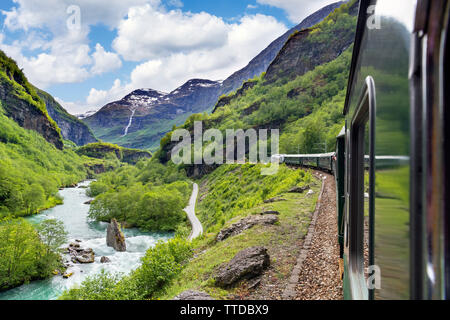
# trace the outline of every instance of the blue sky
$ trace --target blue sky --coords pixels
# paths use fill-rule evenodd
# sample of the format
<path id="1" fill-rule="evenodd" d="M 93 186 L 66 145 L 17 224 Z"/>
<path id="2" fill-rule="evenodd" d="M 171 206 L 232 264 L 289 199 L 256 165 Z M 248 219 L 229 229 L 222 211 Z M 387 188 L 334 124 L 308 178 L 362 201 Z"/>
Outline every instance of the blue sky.
<path id="1" fill-rule="evenodd" d="M 245 65 L 271 42 L 312 13 L 324 6 L 335 1 L 323 0 L 122 0 L 2 0 L 0 4 L 0 21 L 2 28 L 0 35 L 0 48 L 16 60 L 32 83 L 54 95 L 70 113 L 77 114 L 101 108 L 104 104 L 119 99 L 131 91 L 143 87 L 169 92 L 192 78 L 202 78 L 221 81 Z"/>

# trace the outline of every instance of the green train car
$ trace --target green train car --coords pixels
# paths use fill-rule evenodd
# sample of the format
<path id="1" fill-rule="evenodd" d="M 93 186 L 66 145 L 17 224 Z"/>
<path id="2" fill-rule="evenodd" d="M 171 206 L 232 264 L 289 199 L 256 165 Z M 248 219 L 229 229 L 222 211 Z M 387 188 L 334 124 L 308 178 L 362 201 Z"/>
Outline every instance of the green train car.
<path id="1" fill-rule="evenodd" d="M 345 130 L 338 137 L 336 174 L 338 193 L 339 236 L 344 267 L 344 294 L 347 299 L 446 299 L 450 297 L 450 223 L 449 200 L 450 184 L 449 153 L 450 149 L 449 60 L 449 0 L 361 0 L 359 17 L 344 113 L 346 118 Z"/>
<path id="2" fill-rule="evenodd" d="M 438 0 L 361 0 L 356 36 L 344 112 L 347 123 L 337 138 L 335 153 L 311 155 L 277 155 L 279 161 L 292 165 L 300 165 L 331 172 L 336 176 L 338 236 L 343 271 L 345 299 L 362 300 L 450 299 L 450 165 L 450 131 L 450 52 L 449 35 L 450 1 Z"/>

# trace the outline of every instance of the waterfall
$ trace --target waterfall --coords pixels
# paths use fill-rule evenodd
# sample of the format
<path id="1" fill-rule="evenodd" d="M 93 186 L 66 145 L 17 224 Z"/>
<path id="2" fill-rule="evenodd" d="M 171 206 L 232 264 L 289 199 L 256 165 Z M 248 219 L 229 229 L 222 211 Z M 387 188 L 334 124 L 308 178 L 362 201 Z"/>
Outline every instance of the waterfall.
<path id="1" fill-rule="evenodd" d="M 133 112 L 132 113 L 129 120 L 129 123 L 125 129 L 123 137 L 125 137 L 128 133 L 128 131 L 132 124 L 132 122 L 136 109 L 134 109 L 129 111 Z"/>

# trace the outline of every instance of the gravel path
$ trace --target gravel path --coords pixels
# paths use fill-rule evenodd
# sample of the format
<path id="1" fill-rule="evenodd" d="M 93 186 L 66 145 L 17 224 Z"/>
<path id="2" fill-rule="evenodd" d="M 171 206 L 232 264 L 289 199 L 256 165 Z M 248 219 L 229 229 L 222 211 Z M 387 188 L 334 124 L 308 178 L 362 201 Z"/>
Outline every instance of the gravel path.
<path id="1" fill-rule="evenodd" d="M 300 272 L 298 285 L 296 289 L 297 293 L 296 300 L 343 300 L 342 283 L 340 279 L 339 262 L 339 249 L 337 235 L 336 198 L 335 180 L 333 176 L 327 174 L 319 173 L 326 176 L 324 189 L 314 233 L 312 237 L 311 247 L 303 264 Z"/>

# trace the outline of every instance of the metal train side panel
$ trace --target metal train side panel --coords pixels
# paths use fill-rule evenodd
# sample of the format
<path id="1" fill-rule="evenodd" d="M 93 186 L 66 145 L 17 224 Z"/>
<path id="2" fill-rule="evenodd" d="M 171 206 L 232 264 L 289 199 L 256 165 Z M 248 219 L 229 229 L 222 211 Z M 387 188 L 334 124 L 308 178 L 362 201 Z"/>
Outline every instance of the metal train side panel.
<path id="1" fill-rule="evenodd" d="M 410 295 L 410 227 L 409 189 L 410 125 L 409 81 L 408 77 L 412 29 L 415 15 L 416 1 L 406 0 L 389 0 L 367 1 L 362 0 L 358 31 L 346 104 L 346 115 L 347 137 L 364 137 L 360 139 L 348 138 L 346 144 L 347 155 L 346 184 L 345 188 L 346 200 L 345 224 L 346 236 L 345 245 L 346 285 L 346 298 L 361 299 L 369 297 L 377 299 L 408 299 Z M 373 117 L 357 119 L 368 77 L 372 78 L 375 104 Z M 360 166 L 360 171 L 353 171 L 358 156 L 366 164 L 366 157 L 371 160 L 371 165 Z M 380 277 L 381 282 L 371 283 L 371 276 Z M 368 275 L 364 270 L 369 265 L 374 272 Z M 349 172 L 362 172 L 359 176 L 352 176 Z M 374 284 L 377 288 L 372 290 L 366 285 Z M 352 152 L 365 152 L 361 156 Z M 374 141 L 364 140 L 370 136 Z M 373 128 L 373 134 L 369 133 Z"/>

